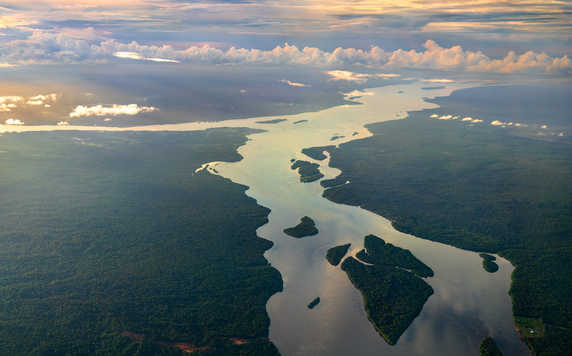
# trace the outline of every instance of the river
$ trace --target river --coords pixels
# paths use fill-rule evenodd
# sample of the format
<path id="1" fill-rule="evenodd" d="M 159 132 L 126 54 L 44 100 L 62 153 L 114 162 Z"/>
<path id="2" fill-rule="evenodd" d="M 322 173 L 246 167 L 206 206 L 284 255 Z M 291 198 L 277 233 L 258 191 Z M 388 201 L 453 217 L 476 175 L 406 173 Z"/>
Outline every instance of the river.
<path id="1" fill-rule="evenodd" d="M 271 320 L 270 338 L 283 355 L 478 355 L 478 347 L 483 337 L 492 336 L 506 356 L 530 354 L 514 329 L 511 300 L 508 294 L 513 266 L 506 260 L 497 256 L 498 272 L 491 274 L 482 269 L 482 259 L 475 253 L 397 232 L 386 219 L 363 209 L 331 202 L 322 197 L 323 189 L 318 182 L 300 183 L 298 174 L 289 167 L 292 158 L 317 162 L 326 179 L 333 178 L 340 172 L 328 166 L 328 160 L 314 161 L 300 152 L 303 148 L 341 143 L 371 135 L 364 124 L 405 118 L 407 111 L 435 108 L 434 104 L 423 101 L 424 97 L 444 96 L 467 85 L 448 85 L 442 89 L 427 91 L 422 89 L 423 83 L 416 82 L 411 84 L 368 89 L 361 98 L 354 99 L 360 105 L 343 105 L 316 112 L 280 117 L 288 120 L 273 124 L 262 124 L 257 122 L 277 118 L 272 117 L 204 123 L 144 126 L 131 128 L 30 126 L 0 127 L 0 132 L 56 130 L 117 131 L 183 131 L 219 127 L 245 127 L 262 128 L 265 132 L 250 135 L 247 143 L 239 148 L 242 160 L 234 163 L 214 162 L 203 168 L 251 188 L 246 193 L 271 210 L 268 223 L 258 230 L 258 235 L 273 242 L 274 246 L 265 255 L 269 262 L 281 272 L 284 282 L 284 291 L 275 295 L 268 301 L 267 308 Z M 331 266 L 325 259 L 327 248 L 351 242 L 350 254 L 356 254 L 363 246 L 363 236 L 374 234 L 395 245 L 410 250 L 418 258 L 434 270 L 436 276 L 425 279 L 435 290 L 420 314 L 394 346 L 388 345 L 368 321 L 360 295 L 340 268 Z M 281 230 L 296 225 L 305 214 L 315 220 L 320 233 L 312 237 L 297 239 L 285 235 Z M 315 309 L 307 309 L 307 304 L 319 295 L 321 302 Z M 345 136 L 332 142 L 332 136 Z"/>

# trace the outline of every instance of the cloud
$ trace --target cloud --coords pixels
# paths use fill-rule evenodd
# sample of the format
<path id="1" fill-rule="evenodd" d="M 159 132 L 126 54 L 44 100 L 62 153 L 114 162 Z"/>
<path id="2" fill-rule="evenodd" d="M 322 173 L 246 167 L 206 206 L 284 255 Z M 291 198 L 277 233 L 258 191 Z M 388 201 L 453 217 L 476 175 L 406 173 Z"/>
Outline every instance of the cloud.
<path id="1" fill-rule="evenodd" d="M 439 115 L 437 114 L 432 114 L 431 116 L 430 114 L 430 118 L 436 118 L 434 119 L 439 118 Z"/>
<path id="2" fill-rule="evenodd" d="M 20 96 L 0 96 L 0 112 L 9 112 L 16 108 L 17 107 L 16 103 L 18 103 L 24 100 L 24 98 Z"/>
<path id="3" fill-rule="evenodd" d="M 5 125 L 10 125 L 19 126 L 24 125 L 24 122 L 18 119 L 10 118 L 6 120 L 5 121 Z"/>
<path id="4" fill-rule="evenodd" d="M 280 82 L 288 84 L 289 86 L 298 87 L 311 87 L 311 85 L 302 83 L 295 82 L 291 82 L 293 81 L 282 79 Z"/>
<path id="5" fill-rule="evenodd" d="M 159 109 L 152 107 L 143 107 L 136 104 L 120 105 L 114 104 L 114 105 L 105 107 L 101 105 L 91 106 L 91 107 L 80 105 L 75 108 L 69 115 L 70 118 L 74 118 L 92 116 L 111 116 L 128 115 L 132 116 L 141 113 L 153 112 Z"/>
<path id="6" fill-rule="evenodd" d="M 171 63 L 180 63 L 179 61 L 171 59 L 160 58 L 154 57 L 145 57 L 135 52 L 126 52 L 121 51 L 113 53 L 113 56 L 118 58 L 127 59 L 139 60 L 156 62 Z"/>
<path id="7" fill-rule="evenodd" d="M 471 122 L 473 121 L 472 117 L 464 117 L 464 118 L 460 120 L 464 122 L 468 121 Z"/>
<path id="8" fill-rule="evenodd" d="M 50 94 L 33 96 L 29 98 L 26 103 L 28 105 L 38 106 L 43 105 L 47 107 L 49 107 L 52 105 L 46 104 L 47 101 L 54 102 L 57 100 L 57 94 L 53 93 Z"/>
<path id="9" fill-rule="evenodd" d="M 69 124 L 69 122 L 65 121 L 59 121 L 57 124 L 57 126 L 68 126 Z"/>
<path id="10" fill-rule="evenodd" d="M 496 126 L 506 126 L 506 123 L 504 122 L 502 122 L 498 120 L 495 120 L 491 122 L 491 125 Z"/>
<path id="11" fill-rule="evenodd" d="M 448 79 L 425 79 L 422 81 L 432 83 L 451 83 L 455 81 Z"/>
<path id="12" fill-rule="evenodd" d="M 366 82 L 369 78 L 373 78 L 388 79 L 400 77 L 400 74 L 386 73 L 369 74 L 361 73 L 355 73 L 350 71 L 344 70 L 332 70 L 325 72 L 330 76 L 331 80 L 338 80 L 353 81 L 359 83 Z"/>
<path id="13" fill-rule="evenodd" d="M 64 34 L 35 29 L 27 38 L 2 42 L 4 50 L 0 55 L 0 62 L 12 64 L 98 62 L 105 62 L 117 57 L 139 60 L 163 62 L 183 62 L 217 64 L 257 64 L 318 66 L 327 68 L 358 65 L 387 70 L 408 68 L 458 71 L 511 73 L 516 72 L 554 72 L 571 71 L 572 63 L 567 56 L 553 57 L 546 54 L 529 51 L 519 55 L 512 51 L 502 58 L 491 58 L 480 51 L 468 51 L 459 46 L 445 48 L 430 40 L 426 41 L 423 51 L 398 49 L 390 52 L 384 50 L 377 46 L 373 46 L 366 50 L 360 49 L 339 47 L 329 52 L 315 47 L 298 47 L 287 43 L 269 50 L 240 48 L 234 47 L 225 50 L 207 45 L 195 46 L 179 49 L 169 45 L 144 45 L 137 42 L 123 43 L 113 39 L 97 40 L 78 39 Z M 362 82 L 368 78 L 367 74 L 346 75 L 352 72 L 331 70 L 335 79 Z M 376 77 L 388 78 L 387 74 L 381 74 Z"/>
<path id="14" fill-rule="evenodd" d="M 473 119 L 473 121 L 471 122 L 476 123 L 483 123 L 483 120 L 479 119 Z"/>
<path id="15" fill-rule="evenodd" d="M 370 75 L 366 74 L 354 73 L 354 72 L 343 70 L 331 70 L 326 72 L 330 77 L 331 80 L 335 80 L 354 81 L 360 83 L 366 82 L 369 76 Z"/>

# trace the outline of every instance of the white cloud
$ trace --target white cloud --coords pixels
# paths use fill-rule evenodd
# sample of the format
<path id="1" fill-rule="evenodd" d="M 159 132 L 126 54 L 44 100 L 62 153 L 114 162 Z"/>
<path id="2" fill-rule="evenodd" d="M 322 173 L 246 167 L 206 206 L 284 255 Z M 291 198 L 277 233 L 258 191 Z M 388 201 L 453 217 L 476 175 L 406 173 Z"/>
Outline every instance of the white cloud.
<path id="1" fill-rule="evenodd" d="M 26 103 L 28 105 L 40 106 L 41 105 L 46 105 L 46 102 L 55 102 L 57 99 L 57 94 L 53 93 L 49 94 L 41 95 L 37 95 L 29 98 Z"/>
<path id="2" fill-rule="evenodd" d="M 242 94 L 245 94 L 249 91 L 246 89 L 241 89 L 238 91 Z"/>
<path id="3" fill-rule="evenodd" d="M 156 62 L 171 63 L 180 63 L 179 61 L 171 59 L 160 58 L 156 57 L 145 57 L 139 54 L 140 53 L 125 51 L 119 51 L 114 53 L 113 52 L 113 56 L 118 58 L 127 59 L 139 60 Z"/>
<path id="4" fill-rule="evenodd" d="M 19 126 L 24 125 L 24 122 L 18 119 L 10 118 L 6 120 L 5 119 L 5 124 L 8 125 L 12 125 Z"/>
<path id="5" fill-rule="evenodd" d="M 549 127 L 546 125 L 541 125 L 540 128 L 542 129 L 546 129 Z"/>
<path id="6" fill-rule="evenodd" d="M 439 118 L 439 115 L 437 114 L 434 114 L 430 115 L 430 118 L 434 118 L 435 119 Z"/>
<path id="7" fill-rule="evenodd" d="M 461 121 L 465 122 L 468 121 L 472 122 L 473 121 L 472 117 L 464 117 Z"/>
<path id="8" fill-rule="evenodd" d="M 495 120 L 491 122 L 491 125 L 496 126 L 504 126 L 507 124 L 498 120 Z"/>
<path id="9" fill-rule="evenodd" d="M 158 110 L 157 108 L 153 107 L 143 107 L 136 104 L 120 105 L 114 104 L 114 105 L 106 107 L 102 105 L 91 106 L 91 107 L 81 105 L 76 107 L 69 115 L 70 118 L 84 117 L 89 116 L 110 116 L 129 115 L 133 116 L 143 112 L 143 113 L 152 112 Z"/>
<path id="10" fill-rule="evenodd" d="M 422 81 L 432 83 L 439 83 L 443 84 L 446 83 L 451 83 L 455 81 L 448 79 L 425 79 Z"/>
<path id="11" fill-rule="evenodd" d="M 284 79 L 280 81 L 280 82 L 288 84 L 289 86 L 298 87 L 311 87 L 311 85 L 305 84 L 303 83 L 293 82 L 289 80 Z"/>
<path id="12" fill-rule="evenodd" d="M 384 73 L 371 74 L 359 73 L 355 73 L 350 71 L 344 70 L 332 70 L 325 72 L 330 76 L 331 80 L 337 80 L 354 81 L 360 83 L 366 82 L 369 78 L 375 78 L 388 79 L 400 77 L 400 74 Z"/>
<path id="13" fill-rule="evenodd" d="M 57 126 L 68 126 L 69 124 L 69 122 L 65 121 L 59 121 L 57 124 Z"/>
<path id="14" fill-rule="evenodd" d="M 473 119 L 473 121 L 471 122 L 476 123 L 483 123 L 483 120 L 479 119 Z"/>
<path id="15" fill-rule="evenodd" d="M 385 79 L 396 78 L 401 76 L 400 74 L 388 73 L 379 73 L 374 75 L 376 77 Z"/>
<path id="16" fill-rule="evenodd" d="M 564 72 L 572 70 L 572 62 L 567 56 L 553 57 L 546 54 L 528 51 L 519 55 L 512 51 L 502 58 L 492 58 L 479 51 L 464 50 L 461 46 L 441 47 L 435 41 L 427 40 L 422 50 L 408 49 L 399 49 L 392 51 L 386 51 L 375 45 L 366 50 L 353 48 L 337 48 L 331 51 L 325 51 L 315 47 L 297 47 L 287 43 L 269 50 L 241 48 L 234 47 L 224 50 L 207 45 L 191 46 L 185 49 L 178 49 L 170 45 L 143 45 L 136 42 L 122 43 L 112 39 L 80 39 L 66 33 L 35 29 L 28 38 L 3 42 L 4 51 L 0 54 L 0 63 L 17 64 L 46 63 L 103 62 L 115 57 L 139 60 L 163 62 L 186 62 L 216 64 L 240 64 L 309 65 L 330 68 L 344 66 L 362 65 L 387 70 L 406 68 L 459 71 L 512 73 L 517 72 Z"/>
<path id="17" fill-rule="evenodd" d="M 342 70 L 332 70 L 326 72 L 330 77 L 331 80 L 335 80 L 354 81 L 360 83 L 366 82 L 369 76 L 368 74 L 356 73 L 350 71 Z"/>
<path id="18" fill-rule="evenodd" d="M 443 115 L 439 117 L 438 116 L 438 120 L 455 120 L 455 119 L 452 115 L 448 114 L 450 115 Z"/>
<path id="19" fill-rule="evenodd" d="M 17 107 L 16 103 L 21 102 L 24 98 L 20 96 L 0 96 L 0 112 L 9 112 L 16 108 Z"/>

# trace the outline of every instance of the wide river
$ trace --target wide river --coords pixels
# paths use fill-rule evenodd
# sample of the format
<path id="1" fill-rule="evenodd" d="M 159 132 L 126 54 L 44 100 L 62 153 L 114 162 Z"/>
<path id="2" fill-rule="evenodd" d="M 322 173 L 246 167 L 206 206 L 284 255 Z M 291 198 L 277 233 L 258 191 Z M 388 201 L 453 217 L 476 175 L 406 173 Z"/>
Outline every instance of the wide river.
<path id="1" fill-rule="evenodd" d="M 480 342 L 486 336 L 493 336 L 505 355 L 525 355 L 530 353 L 514 329 L 511 300 L 508 294 L 513 266 L 506 260 L 497 256 L 499 271 L 492 274 L 484 271 L 479 254 L 422 239 L 396 231 L 387 219 L 360 208 L 333 203 L 322 197 L 323 189 L 318 182 L 300 183 L 298 173 L 290 169 L 291 158 L 314 161 L 300 152 L 303 148 L 341 143 L 370 136 L 364 124 L 405 118 L 407 111 L 437 107 L 424 101 L 424 97 L 445 96 L 462 85 L 450 85 L 438 90 L 422 90 L 423 83 L 369 89 L 358 101 L 362 105 L 344 105 L 317 112 L 278 117 L 288 120 L 273 124 L 262 124 L 256 122 L 278 118 L 273 117 L 226 121 L 215 123 L 196 123 L 134 127 L 130 128 L 29 126 L 12 127 L 0 126 L 0 131 L 82 130 L 129 131 L 183 131 L 217 127 L 244 127 L 263 128 L 265 132 L 251 135 L 248 142 L 239 148 L 242 160 L 234 163 L 214 162 L 203 168 L 251 188 L 246 193 L 271 210 L 268 223 L 258 230 L 258 235 L 275 243 L 265 255 L 269 262 L 281 272 L 284 282 L 284 291 L 273 296 L 266 305 L 271 320 L 270 338 L 284 356 L 303 355 L 477 355 Z M 425 279 L 435 290 L 420 314 L 394 346 L 389 346 L 368 321 L 360 295 L 340 268 L 331 266 L 325 259 L 327 248 L 351 242 L 350 254 L 356 254 L 363 246 L 363 236 L 374 234 L 395 245 L 407 249 L 434 270 L 436 276 Z M 305 214 L 315 220 L 320 233 L 312 237 L 297 239 L 285 235 L 281 230 L 296 225 Z M 317 161 L 326 179 L 335 177 L 340 171 L 328 167 L 328 160 Z M 306 305 L 318 295 L 322 300 L 316 308 L 309 310 Z M 334 136 L 346 136 L 335 141 L 329 141 Z"/>

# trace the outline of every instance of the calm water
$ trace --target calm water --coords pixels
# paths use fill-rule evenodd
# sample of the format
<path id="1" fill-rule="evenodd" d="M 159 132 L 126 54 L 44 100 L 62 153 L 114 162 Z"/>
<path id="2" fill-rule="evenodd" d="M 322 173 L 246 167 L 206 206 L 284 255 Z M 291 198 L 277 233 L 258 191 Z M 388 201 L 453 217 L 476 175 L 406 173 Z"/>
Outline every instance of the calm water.
<path id="1" fill-rule="evenodd" d="M 79 130 L 131 131 L 182 131 L 218 127 L 256 127 L 268 131 L 250 136 L 250 141 L 238 150 L 245 159 L 235 163 L 214 162 L 204 168 L 251 188 L 246 193 L 271 210 L 268 223 L 259 229 L 258 235 L 276 243 L 265 255 L 271 264 L 281 272 L 284 280 L 284 291 L 273 296 L 268 302 L 267 309 L 271 319 L 270 337 L 283 355 L 477 355 L 480 342 L 485 335 L 494 337 L 505 355 L 525 355 L 529 352 L 514 330 L 510 298 L 508 293 L 513 265 L 498 257 L 499 271 L 493 274 L 483 271 L 479 255 L 395 231 L 386 219 L 362 209 L 333 203 L 321 197 L 323 189 L 318 182 L 300 184 L 298 174 L 289 168 L 291 158 L 312 160 L 300 153 L 302 148 L 332 144 L 331 136 L 339 135 L 347 137 L 333 142 L 337 144 L 370 135 L 364 124 L 403 118 L 407 111 L 436 107 L 422 100 L 426 96 L 443 96 L 460 87 L 449 86 L 441 90 L 423 91 L 420 82 L 405 86 L 392 86 L 368 90 L 369 94 L 358 100 L 364 105 L 346 105 L 317 112 L 284 117 L 289 120 L 276 124 L 256 124 L 261 118 L 213 123 L 196 123 L 128 128 L 62 127 L 12 127 L 0 126 L 0 131 Z M 350 242 L 352 254 L 363 248 L 363 237 L 371 232 L 389 242 L 409 250 L 434 270 L 436 277 L 425 279 L 435 290 L 419 315 L 394 347 L 387 345 L 367 319 L 359 292 L 351 284 L 343 270 L 328 264 L 324 257 L 328 248 Z M 303 215 L 313 217 L 321 233 L 304 239 L 295 239 L 283 234 L 283 229 L 297 224 Z M 340 172 L 318 161 L 327 180 Z M 305 306 L 318 295 L 322 302 L 312 311 Z M 294 126 L 297 120 L 309 120 Z"/>

